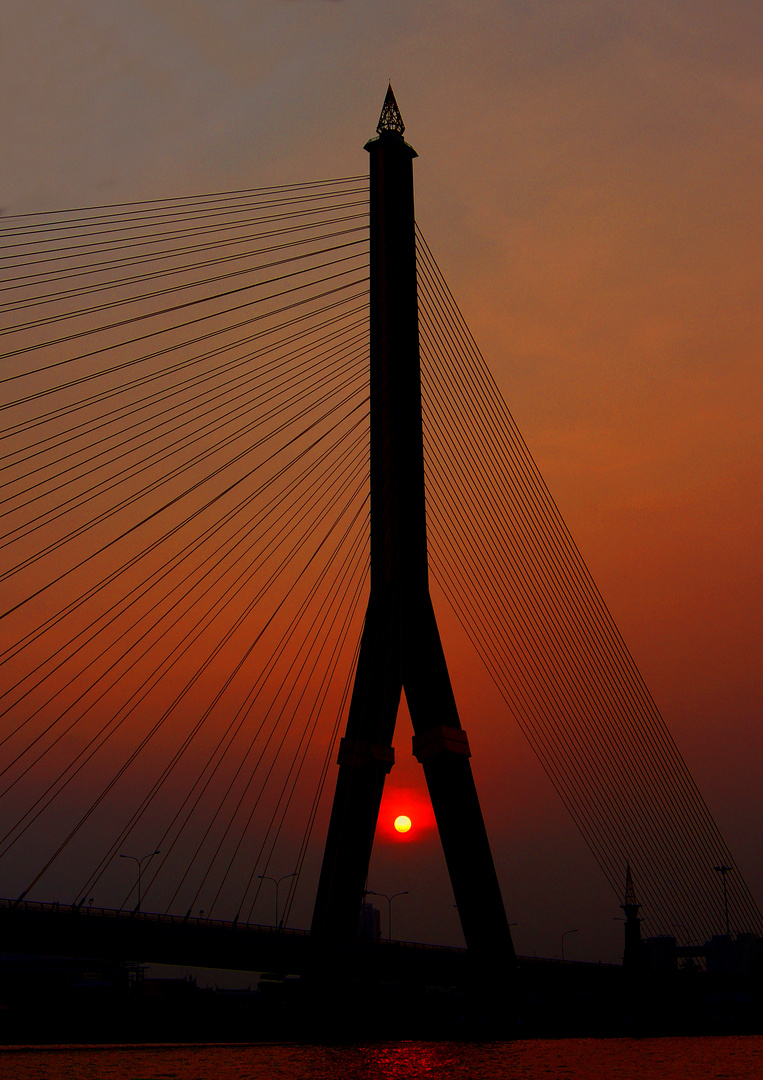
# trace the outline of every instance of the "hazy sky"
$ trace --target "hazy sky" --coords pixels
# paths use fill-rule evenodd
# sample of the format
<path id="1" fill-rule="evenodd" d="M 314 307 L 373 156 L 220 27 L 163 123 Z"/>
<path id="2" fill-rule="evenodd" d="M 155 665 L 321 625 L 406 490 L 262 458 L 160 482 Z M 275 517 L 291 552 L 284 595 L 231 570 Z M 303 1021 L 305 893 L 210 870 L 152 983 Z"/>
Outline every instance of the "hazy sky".
<path id="1" fill-rule="evenodd" d="M 650 688 L 760 902 L 763 897 L 761 752 L 763 748 L 761 413 L 763 405 L 761 147 L 763 7 L 748 0 L 542 0 L 5 0 L 0 25 L 0 208 L 8 214 L 359 174 L 368 168 L 362 144 L 373 134 L 388 78 L 392 80 L 417 160 L 417 218 Z M 598 873 L 526 757 L 526 791 L 535 825 L 531 835 L 493 802 L 485 812 L 502 832 L 498 863 L 529 881 L 528 891 L 556 893 L 542 934 L 530 928 L 532 912 L 515 913 L 519 948 L 550 951 L 560 932 L 584 917 L 585 881 Z M 571 889 L 581 906 L 564 909 L 564 883 L 581 881 Z M 482 765 L 491 799 L 498 780 Z M 491 691 L 467 685 L 473 703 Z M 545 837 L 540 865 L 533 859 L 540 834 Z M 581 925 L 578 956 L 589 952 Z"/>

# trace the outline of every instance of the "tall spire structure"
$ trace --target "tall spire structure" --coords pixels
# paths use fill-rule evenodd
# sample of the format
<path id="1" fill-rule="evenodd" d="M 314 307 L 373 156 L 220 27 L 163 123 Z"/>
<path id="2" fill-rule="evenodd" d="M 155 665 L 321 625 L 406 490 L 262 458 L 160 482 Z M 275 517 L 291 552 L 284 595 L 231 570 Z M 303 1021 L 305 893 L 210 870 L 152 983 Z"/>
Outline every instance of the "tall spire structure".
<path id="1" fill-rule="evenodd" d="M 620 905 L 625 915 L 625 943 L 623 961 L 624 967 L 630 971 L 637 970 L 641 965 L 641 921 L 639 915 L 640 905 L 637 900 L 630 864 L 626 863 L 626 870 L 624 903 Z"/>
<path id="2" fill-rule="evenodd" d="M 403 688 L 414 728 L 413 752 L 423 767 L 468 949 L 494 960 L 513 961 L 513 945 L 471 769 L 469 744 L 460 722 L 430 596 L 428 574 L 417 296 L 413 173 L 414 150 L 403 138 L 405 127 L 390 84 L 374 138 L 364 146 L 370 157 L 370 418 L 371 572 L 370 594 L 345 736 L 340 744 L 338 776 L 311 931 L 318 937 L 341 939 L 354 935 L 366 880 L 384 782 L 394 762 L 393 735 Z"/>

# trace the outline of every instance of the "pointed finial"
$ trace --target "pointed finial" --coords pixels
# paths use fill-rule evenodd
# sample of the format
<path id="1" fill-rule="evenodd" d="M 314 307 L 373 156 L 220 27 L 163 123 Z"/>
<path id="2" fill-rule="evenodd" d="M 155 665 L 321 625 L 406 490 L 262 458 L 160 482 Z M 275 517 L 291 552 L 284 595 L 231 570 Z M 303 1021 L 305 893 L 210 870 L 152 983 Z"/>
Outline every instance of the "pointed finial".
<path id="1" fill-rule="evenodd" d="M 626 865 L 625 898 L 624 905 L 625 906 L 641 907 L 637 902 L 637 900 L 629 861 Z"/>
<path id="2" fill-rule="evenodd" d="M 387 132 L 391 132 L 401 136 L 403 135 L 405 128 L 390 82 L 389 84 L 376 130 L 381 135 Z"/>

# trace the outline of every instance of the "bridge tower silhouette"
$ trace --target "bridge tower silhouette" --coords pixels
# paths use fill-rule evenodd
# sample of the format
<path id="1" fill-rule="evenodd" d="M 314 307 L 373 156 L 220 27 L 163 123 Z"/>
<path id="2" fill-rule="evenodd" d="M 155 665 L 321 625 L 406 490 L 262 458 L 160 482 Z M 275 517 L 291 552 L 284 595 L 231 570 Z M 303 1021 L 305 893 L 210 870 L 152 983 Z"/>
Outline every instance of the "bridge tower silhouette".
<path id="1" fill-rule="evenodd" d="M 405 142 L 403 121 L 390 85 L 374 137 L 364 146 L 370 156 L 370 405 L 371 561 L 370 592 L 345 736 L 340 743 L 338 775 L 312 924 L 313 936 L 339 939 L 353 936 L 364 891 L 385 778 L 394 763 L 393 736 L 401 695 L 405 691 L 414 731 L 413 751 L 423 768 L 467 946 L 471 951 L 511 959 L 515 953 L 471 768 L 469 744 L 460 721 L 430 595 L 428 573 L 418 322 L 413 173 L 414 149 Z"/>

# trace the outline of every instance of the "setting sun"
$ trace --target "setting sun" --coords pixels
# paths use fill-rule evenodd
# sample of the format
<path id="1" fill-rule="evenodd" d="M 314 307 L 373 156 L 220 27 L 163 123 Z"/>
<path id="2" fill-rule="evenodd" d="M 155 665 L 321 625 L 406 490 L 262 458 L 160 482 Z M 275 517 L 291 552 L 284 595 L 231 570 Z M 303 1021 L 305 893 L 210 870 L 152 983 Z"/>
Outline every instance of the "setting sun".
<path id="1" fill-rule="evenodd" d="M 400 833 L 407 833 L 411 828 L 412 823 L 410 818 L 404 815 L 400 815 L 395 819 L 394 824 L 395 829 Z"/>

